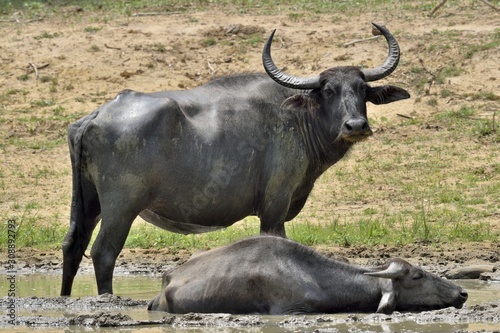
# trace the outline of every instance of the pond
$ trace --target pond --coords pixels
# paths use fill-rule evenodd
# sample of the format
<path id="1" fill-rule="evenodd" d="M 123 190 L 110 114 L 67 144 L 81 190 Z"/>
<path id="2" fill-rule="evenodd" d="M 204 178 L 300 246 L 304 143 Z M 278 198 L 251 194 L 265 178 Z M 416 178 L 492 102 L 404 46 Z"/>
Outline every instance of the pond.
<path id="1" fill-rule="evenodd" d="M 210 323 L 216 323 L 208 326 L 204 318 L 195 325 L 183 323 L 168 325 L 157 324 L 127 327 L 116 327 L 112 328 L 81 326 L 58 327 L 22 326 L 17 327 L 0 325 L 0 332 L 23 332 L 27 331 L 60 332 L 113 332 L 124 331 L 148 333 L 159 332 L 220 332 L 231 333 L 242 332 L 246 333 L 303 332 L 333 333 L 339 332 L 454 332 L 459 330 L 478 331 L 483 330 L 491 331 L 500 329 L 500 323 L 496 321 L 484 321 L 457 319 L 457 315 L 454 311 L 437 317 L 431 312 L 424 315 L 410 314 L 389 316 L 362 314 L 314 315 L 296 316 L 252 316 L 260 319 L 261 324 L 246 326 L 236 325 L 233 319 L 229 320 L 210 317 Z M 130 298 L 134 300 L 150 300 L 160 291 L 161 279 L 157 276 L 133 275 L 123 275 L 114 277 L 115 293 L 123 298 Z M 20 275 L 16 277 L 16 296 L 22 298 L 34 296 L 41 298 L 58 298 L 60 285 L 60 276 L 52 273 L 42 274 L 38 274 Z M 500 283 L 488 282 L 477 280 L 459 280 L 454 281 L 470 293 L 465 309 L 481 304 L 500 301 Z M 97 313 L 103 309 L 79 307 L 59 307 L 43 303 L 37 307 L 18 307 L 17 316 L 63 317 L 73 317 L 83 314 Z M 110 309 L 105 311 L 114 314 L 127 315 L 137 321 L 158 321 L 167 316 L 174 317 L 163 312 L 148 312 L 145 305 Z M 93 274 L 81 274 L 76 277 L 72 299 L 76 299 L 98 294 Z M 7 294 L 7 283 L 1 283 L 0 288 L 3 295 Z M 1 276 L 2 280 L 6 280 L 5 276 Z"/>

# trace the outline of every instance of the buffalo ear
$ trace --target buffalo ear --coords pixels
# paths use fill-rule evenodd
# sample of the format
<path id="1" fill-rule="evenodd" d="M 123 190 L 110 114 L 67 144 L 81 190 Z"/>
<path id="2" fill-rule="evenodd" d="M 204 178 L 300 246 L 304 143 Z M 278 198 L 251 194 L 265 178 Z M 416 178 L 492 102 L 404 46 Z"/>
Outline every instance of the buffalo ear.
<path id="1" fill-rule="evenodd" d="M 387 85 L 377 87 L 368 87 L 367 92 L 367 100 L 375 104 L 386 104 L 404 99 L 410 98 L 410 94 L 404 89 L 395 86 Z"/>
<path id="2" fill-rule="evenodd" d="M 379 282 L 382 296 L 379 302 L 377 309 L 377 313 L 391 314 L 396 308 L 396 300 L 397 294 L 394 288 L 393 281 L 390 279 L 385 279 L 380 281 Z"/>
<path id="3" fill-rule="evenodd" d="M 147 311 L 156 311 L 159 307 L 159 305 L 160 295 L 158 295 L 148 303 Z"/>
<path id="4" fill-rule="evenodd" d="M 315 111 L 319 110 L 320 106 L 315 100 L 308 95 L 304 94 L 297 94 L 288 98 L 282 103 L 281 108 L 287 110 L 296 112 L 305 111 L 314 113 Z"/>
<path id="5" fill-rule="evenodd" d="M 396 307 L 395 296 L 393 292 L 386 292 L 384 293 L 383 293 L 376 312 L 379 313 L 389 314 L 393 313 Z"/>

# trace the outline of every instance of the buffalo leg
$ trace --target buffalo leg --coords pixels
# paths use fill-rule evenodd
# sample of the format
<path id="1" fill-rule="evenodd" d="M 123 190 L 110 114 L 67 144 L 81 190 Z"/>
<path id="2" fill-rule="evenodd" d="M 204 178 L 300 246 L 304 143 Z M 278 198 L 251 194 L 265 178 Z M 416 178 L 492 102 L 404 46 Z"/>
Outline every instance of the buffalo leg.
<path id="1" fill-rule="evenodd" d="M 286 238 L 286 234 L 284 226 L 284 223 L 286 215 L 286 210 L 277 211 L 276 209 L 268 209 L 260 215 L 260 234 L 267 234 L 281 237 Z"/>
<path id="2" fill-rule="evenodd" d="M 94 229 L 99 219 L 100 211 L 100 206 L 97 193 L 94 186 L 83 179 L 82 182 L 81 191 L 76 191 L 74 195 L 71 210 L 70 227 L 65 237 L 62 245 L 63 255 L 63 274 L 61 290 L 60 296 L 70 296 L 74 279 L 85 251 L 90 241 Z"/>
<path id="3" fill-rule="evenodd" d="M 71 294 L 72 286 L 80 264 L 84 254 L 84 252 L 90 241 L 90 237 L 87 239 L 83 240 L 81 244 L 77 242 L 71 241 L 71 234 L 72 232 L 71 227 L 66 236 L 62 247 L 63 251 L 63 276 L 60 296 L 70 296 Z"/>
<path id="4" fill-rule="evenodd" d="M 96 278 L 98 290 L 98 294 L 113 293 L 112 282 L 114 269 L 116 260 L 123 247 L 131 227 L 133 221 L 138 214 L 129 210 L 126 214 L 124 209 L 121 213 L 109 214 L 103 213 L 101 227 L 91 250 L 91 255 L 93 262 Z M 120 212 L 120 209 L 116 209 L 115 212 Z"/>
<path id="5" fill-rule="evenodd" d="M 286 238 L 286 234 L 284 224 L 290 207 L 291 201 L 291 196 L 284 196 L 283 193 L 293 193 L 295 189 L 285 188 L 280 188 L 277 190 L 267 190 L 268 195 L 264 197 L 261 203 L 260 212 L 258 215 L 260 219 L 260 234 L 268 234 L 281 237 Z"/>
<path id="6" fill-rule="evenodd" d="M 284 226 L 284 222 L 278 222 L 274 221 L 270 222 L 262 221 L 262 218 L 261 220 L 261 224 L 260 233 L 263 234 L 267 234 L 281 237 L 286 238 L 286 234 Z"/>
<path id="7" fill-rule="evenodd" d="M 296 205 L 292 205 L 292 195 L 296 190 L 293 184 L 286 181 L 288 173 L 284 173 L 282 177 L 272 178 L 267 182 L 267 186 L 264 191 L 265 195 L 261 199 L 258 205 L 258 216 L 260 219 L 260 234 L 268 234 L 281 237 L 286 238 L 286 233 L 284 225 L 285 221 L 290 220 L 289 214 L 298 211 Z"/>

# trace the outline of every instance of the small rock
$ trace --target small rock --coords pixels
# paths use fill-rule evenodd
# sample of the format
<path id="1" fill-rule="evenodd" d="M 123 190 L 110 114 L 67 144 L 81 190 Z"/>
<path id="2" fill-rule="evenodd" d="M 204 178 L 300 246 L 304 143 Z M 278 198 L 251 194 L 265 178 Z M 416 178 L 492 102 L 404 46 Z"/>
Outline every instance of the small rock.
<path id="1" fill-rule="evenodd" d="M 500 271 L 495 271 L 497 272 L 484 272 L 480 274 L 479 278 L 480 280 L 496 282 L 500 282 Z"/>
<path id="2" fill-rule="evenodd" d="M 473 266 L 462 267 L 450 270 L 443 275 L 449 279 L 478 279 L 482 273 L 489 272 L 493 272 L 494 265 L 471 265 Z"/>

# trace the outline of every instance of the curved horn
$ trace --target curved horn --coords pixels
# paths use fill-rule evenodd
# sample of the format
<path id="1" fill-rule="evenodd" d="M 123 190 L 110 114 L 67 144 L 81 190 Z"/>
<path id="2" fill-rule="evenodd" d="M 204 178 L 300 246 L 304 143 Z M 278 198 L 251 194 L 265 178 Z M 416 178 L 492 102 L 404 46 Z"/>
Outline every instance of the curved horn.
<path id="1" fill-rule="evenodd" d="M 400 56 L 400 51 L 399 46 L 396 40 L 392 34 L 386 28 L 375 23 L 372 23 L 384 36 L 389 46 L 389 52 L 387 57 L 385 61 L 381 66 L 371 69 L 361 69 L 364 75 L 367 82 L 371 81 L 375 81 L 383 78 L 391 74 L 396 68 L 399 62 Z"/>
<path id="2" fill-rule="evenodd" d="M 367 272 L 363 274 L 375 277 L 388 278 L 392 279 L 404 276 L 407 270 L 405 268 L 403 263 L 395 261 L 392 261 L 386 269 L 381 271 L 371 272 Z"/>
<path id="3" fill-rule="evenodd" d="M 274 35 L 276 30 L 273 30 L 266 43 L 263 50 L 262 57 L 263 64 L 266 71 L 269 76 L 275 81 L 281 85 L 291 88 L 298 89 L 314 89 L 320 87 L 319 82 L 319 76 L 312 77 L 308 78 L 304 78 L 292 76 L 285 73 L 278 69 L 274 63 L 271 56 L 271 46 Z"/>

